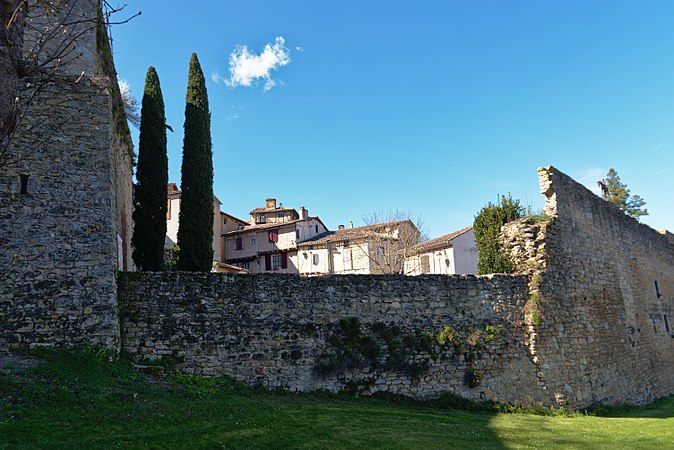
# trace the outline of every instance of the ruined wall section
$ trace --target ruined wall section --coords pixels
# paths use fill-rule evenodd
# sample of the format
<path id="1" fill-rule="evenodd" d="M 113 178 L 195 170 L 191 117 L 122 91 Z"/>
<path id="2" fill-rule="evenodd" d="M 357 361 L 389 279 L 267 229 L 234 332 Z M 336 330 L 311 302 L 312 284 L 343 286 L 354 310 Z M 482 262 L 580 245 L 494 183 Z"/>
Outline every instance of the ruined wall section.
<path id="1" fill-rule="evenodd" d="M 551 167 L 539 169 L 541 191 L 546 197 L 545 213 L 552 217 L 546 231 L 545 242 L 546 271 L 541 272 L 541 323 L 536 326 L 537 341 L 535 357 L 548 390 L 560 403 L 583 404 L 595 403 L 645 403 L 674 392 L 674 329 L 672 325 L 674 310 L 674 246 L 663 235 L 631 218 L 566 175 Z"/>
<path id="2" fill-rule="evenodd" d="M 117 212 L 122 204 L 131 204 L 130 156 L 128 150 L 115 147 L 114 142 L 126 140 L 119 135 L 118 123 L 113 113 L 114 96 L 109 78 L 96 75 L 97 56 L 91 52 L 97 45 L 96 29 L 98 1 L 78 0 L 63 3 L 64 10 L 78 18 L 87 17 L 87 31 L 76 40 L 81 58 L 72 60 L 55 75 L 39 74 L 22 82 L 21 104 L 29 108 L 12 143 L 8 163 L 0 166 L 0 270 L 3 276 L 0 286 L 0 349 L 21 348 L 37 345 L 73 345 L 86 343 L 118 349 L 119 333 L 115 271 L 117 267 L 117 236 L 120 230 L 130 229 L 131 215 L 123 217 Z M 35 28 L 27 29 L 26 46 L 35 41 L 29 35 Z"/>
<path id="3" fill-rule="evenodd" d="M 228 375 L 247 382 L 299 391 L 321 390 L 354 390 L 365 393 L 384 391 L 424 398 L 451 392 L 470 398 L 509 401 L 529 398 L 549 403 L 536 378 L 536 368 L 528 355 L 527 336 L 522 327 L 521 308 L 527 298 L 527 278 L 522 276 L 450 276 L 434 275 L 411 277 L 392 275 L 369 276 L 357 275 L 304 278 L 291 275 L 263 274 L 255 275 L 174 273 L 126 273 L 120 275 L 120 303 L 123 349 L 140 361 L 164 358 L 186 373 L 201 375 Z M 354 337 L 340 341 L 340 320 L 358 318 L 362 342 Z M 356 361 L 353 345 L 358 346 L 365 355 L 373 353 L 376 361 Z M 338 357 L 331 370 L 325 370 Z M 445 339 L 437 339 L 444 331 Z"/>

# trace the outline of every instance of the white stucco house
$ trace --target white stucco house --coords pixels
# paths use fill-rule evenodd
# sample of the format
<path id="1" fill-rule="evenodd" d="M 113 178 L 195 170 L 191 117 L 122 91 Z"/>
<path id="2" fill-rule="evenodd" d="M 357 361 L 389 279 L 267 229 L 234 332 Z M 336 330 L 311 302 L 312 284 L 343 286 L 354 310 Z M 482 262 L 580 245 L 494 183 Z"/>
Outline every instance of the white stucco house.
<path id="1" fill-rule="evenodd" d="M 236 267 L 229 267 L 224 260 L 224 242 L 222 238 L 222 234 L 227 232 L 245 227 L 248 223 L 229 214 L 221 211 L 221 202 L 214 194 L 213 199 L 213 261 L 214 259 L 213 271 L 224 272 L 244 272 Z M 165 248 L 172 249 L 177 243 L 177 237 L 179 225 L 179 218 L 181 198 L 181 192 L 177 187 L 177 183 L 168 183 L 167 225 L 167 229 L 165 243 Z"/>
<path id="2" fill-rule="evenodd" d="M 418 243 L 419 239 L 419 231 L 410 220 L 369 225 L 353 228 L 345 228 L 341 226 L 335 231 L 326 232 L 313 238 L 305 240 L 297 244 L 299 274 L 305 276 L 312 276 L 332 274 L 368 274 L 401 273 L 407 249 Z"/>
<path id="3" fill-rule="evenodd" d="M 252 273 L 272 272 L 277 273 L 299 273 L 299 263 L 297 249 L 297 243 L 302 240 L 309 239 L 327 232 L 327 228 L 318 217 L 310 217 L 307 209 L 301 206 L 299 212 L 292 208 L 285 208 L 281 205 L 277 206 L 276 199 L 271 198 L 266 200 L 266 206 L 250 210 L 250 220 L 243 228 L 222 233 L 224 244 L 224 262 L 244 269 Z"/>
<path id="4" fill-rule="evenodd" d="M 410 254 L 405 260 L 405 273 L 409 275 L 432 274 L 477 274 L 478 256 L 473 227 L 470 226 L 421 243 L 411 249 Z"/>

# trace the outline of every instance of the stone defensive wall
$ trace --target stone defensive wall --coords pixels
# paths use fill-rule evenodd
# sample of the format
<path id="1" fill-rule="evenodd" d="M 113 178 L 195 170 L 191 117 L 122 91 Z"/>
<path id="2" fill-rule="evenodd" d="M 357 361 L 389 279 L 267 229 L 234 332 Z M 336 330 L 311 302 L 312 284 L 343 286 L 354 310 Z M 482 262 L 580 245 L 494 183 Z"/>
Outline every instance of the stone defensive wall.
<path id="1" fill-rule="evenodd" d="M 186 373 L 202 375 L 228 375 L 247 382 L 299 391 L 321 389 L 373 393 L 381 390 L 425 399 L 449 392 L 470 398 L 514 402 L 533 400 L 546 404 L 580 407 L 595 403 L 645 403 L 674 392 L 674 330 L 672 326 L 674 279 L 674 246 L 665 236 L 631 218 L 555 168 L 539 169 L 541 192 L 547 197 L 544 215 L 509 223 L 502 231 L 504 249 L 510 253 L 520 275 L 466 276 L 337 276 L 302 278 L 290 275 L 245 275 L 174 273 L 123 273 L 118 277 L 122 348 L 140 361 L 164 360 Z"/>
<path id="2" fill-rule="evenodd" d="M 551 167 L 539 169 L 540 188 L 546 199 L 545 213 L 549 219 L 537 222 L 523 221 L 506 226 L 503 235 L 511 235 L 515 259 L 519 259 L 520 270 L 532 276 L 530 300 L 535 300 L 540 314 L 538 322 L 529 320 L 530 351 L 538 369 L 539 381 L 555 401 L 581 405 L 599 402 L 613 404 L 626 402 L 646 403 L 674 392 L 674 330 L 672 319 L 674 312 L 674 245 L 666 236 L 631 218 L 566 175 Z"/>
<path id="3" fill-rule="evenodd" d="M 528 354 L 521 311 L 528 295 L 527 278 L 523 276 L 425 276 L 359 275 L 304 278 L 295 275 L 263 274 L 246 276 L 214 273 L 127 273 L 119 278 L 123 349 L 141 361 L 163 358 L 186 373 L 202 375 L 228 375 L 247 382 L 299 391 L 322 389 L 367 392 L 386 391 L 418 397 L 436 396 L 448 391 L 476 399 L 511 399 L 522 391 L 537 398 L 535 368 Z"/>

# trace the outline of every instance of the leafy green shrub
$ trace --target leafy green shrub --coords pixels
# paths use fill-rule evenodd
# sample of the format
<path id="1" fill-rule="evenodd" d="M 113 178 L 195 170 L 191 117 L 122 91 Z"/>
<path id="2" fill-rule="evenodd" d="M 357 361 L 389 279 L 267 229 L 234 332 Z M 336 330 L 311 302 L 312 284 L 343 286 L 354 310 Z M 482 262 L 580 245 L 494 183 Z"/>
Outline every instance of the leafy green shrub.
<path id="1" fill-rule="evenodd" d="M 499 236 L 502 226 L 509 222 L 521 218 L 524 213 L 524 208 L 518 200 L 513 200 L 510 194 L 507 196 L 501 195 L 496 204 L 490 202 L 480 210 L 474 220 L 474 230 L 478 255 L 478 274 L 501 273 L 509 273 L 513 271 L 512 263 L 501 247 L 499 240 Z"/>

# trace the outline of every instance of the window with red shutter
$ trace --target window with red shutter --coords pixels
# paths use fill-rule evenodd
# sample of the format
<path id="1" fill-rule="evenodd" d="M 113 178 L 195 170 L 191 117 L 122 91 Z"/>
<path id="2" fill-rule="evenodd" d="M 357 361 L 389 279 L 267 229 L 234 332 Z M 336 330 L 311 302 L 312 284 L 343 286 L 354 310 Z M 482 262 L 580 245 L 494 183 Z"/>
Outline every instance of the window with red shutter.
<path id="1" fill-rule="evenodd" d="M 276 230 L 271 230 L 269 233 L 269 242 L 274 242 L 274 243 L 278 242 L 278 230 L 274 229 Z"/>

